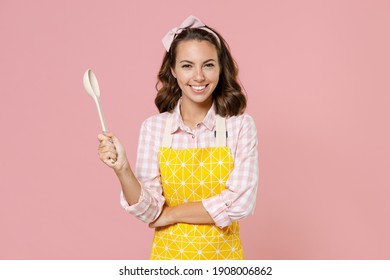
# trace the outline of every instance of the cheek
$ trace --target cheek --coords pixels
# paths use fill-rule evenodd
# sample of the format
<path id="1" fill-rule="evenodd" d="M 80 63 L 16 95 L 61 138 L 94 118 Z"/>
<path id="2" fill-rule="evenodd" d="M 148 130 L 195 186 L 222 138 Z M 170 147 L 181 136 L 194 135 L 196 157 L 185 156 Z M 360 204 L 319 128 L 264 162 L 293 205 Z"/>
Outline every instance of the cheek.
<path id="1" fill-rule="evenodd" d="M 187 83 L 191 77 L 191 74 L 187 72 L 181 72 L 177 73 L 177 80 L 182 83 Z"/>
<path id="2" fill-rule="evenodd" d="M 212 77 L 213 80 L 218 82 L 220 76 L 222 72 L 220 71 L 222 71 L 221 68 L 218 67 L 217 70 L 216 68 L 214 72 L 213 70 Z"/>
<path id="3" fill-rule="evenodd" d="M 188 83 L 188 78 L 184 77 L 186 76 L 181 75 L 179 76 L 177 76 L 176 80 L 178 84 L 181 89 L 184 89 L 185 87 Z"/>
<path id="4" fill-rule="evenodd" d="M 218 83 L 219 79 L 219 72 L 215 72 L 217 73 L 213 73 L 210 77 L 210 81 L 211 80 L 216 83 Z"/>

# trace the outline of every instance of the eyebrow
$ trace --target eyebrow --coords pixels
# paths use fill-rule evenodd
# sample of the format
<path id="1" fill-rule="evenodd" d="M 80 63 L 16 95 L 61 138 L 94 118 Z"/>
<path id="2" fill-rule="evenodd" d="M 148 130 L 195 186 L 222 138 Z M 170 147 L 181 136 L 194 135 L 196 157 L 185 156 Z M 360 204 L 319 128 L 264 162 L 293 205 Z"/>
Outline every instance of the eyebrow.
<path id="1" fill-rule="evenodd" d="M 187 60 L 183 60 L 178 63 L 183 63 L 194 64 L 194 62 Z M 212 61 L 215 62 L 217 62 L 213 59 L 209 59 L 205 61 L 201 64 L 204 64 Z"/>

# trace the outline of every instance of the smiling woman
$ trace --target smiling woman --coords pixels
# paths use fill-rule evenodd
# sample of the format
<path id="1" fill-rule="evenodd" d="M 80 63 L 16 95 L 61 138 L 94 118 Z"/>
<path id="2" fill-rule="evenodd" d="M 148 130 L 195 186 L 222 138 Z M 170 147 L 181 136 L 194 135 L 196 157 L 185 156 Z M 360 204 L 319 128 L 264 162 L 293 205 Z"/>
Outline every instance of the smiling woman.
<path id="1" fill-rule="evenodd" d="M 253 118 L 244 113 L 246 99 L 237 80 L 237 68 L 224 39 L 214 30 L 206 26 L 196 18 L 191 16 L 185 20 L 179 28 L 172 29 L 162 40 L 167 52 L 164 57 L 158 77 L 157 92 L 155 103 L 161 114 L 150 117 L 142 123 L 140 134 L 135 175 L 129 165 L 122 143 L 112 134 L 99 135 L 99 154 L 102 161 L 113 169 L 122 184 L 121 203 L 125 210 L 155 228 L 151 259 L 244 259 L 239 229 L 239 221 L 253 212 L 256 197 L 258 177 L 257 133 Z"/>

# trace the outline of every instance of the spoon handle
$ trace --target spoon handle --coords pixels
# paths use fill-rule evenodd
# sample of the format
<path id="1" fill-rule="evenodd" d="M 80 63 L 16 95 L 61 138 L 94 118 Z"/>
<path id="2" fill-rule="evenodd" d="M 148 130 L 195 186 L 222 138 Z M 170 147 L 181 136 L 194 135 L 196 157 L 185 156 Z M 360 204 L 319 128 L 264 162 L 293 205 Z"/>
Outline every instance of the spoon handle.
<path id="1" fill-rule="evenodd" d="M 100 103 L 98 98 L 94 98 L 97 108 L 99 116 L 100 121 L 101 123 L 102 131 L 107 131 L 106 128 L 103 115 L 101 108 Z"/>

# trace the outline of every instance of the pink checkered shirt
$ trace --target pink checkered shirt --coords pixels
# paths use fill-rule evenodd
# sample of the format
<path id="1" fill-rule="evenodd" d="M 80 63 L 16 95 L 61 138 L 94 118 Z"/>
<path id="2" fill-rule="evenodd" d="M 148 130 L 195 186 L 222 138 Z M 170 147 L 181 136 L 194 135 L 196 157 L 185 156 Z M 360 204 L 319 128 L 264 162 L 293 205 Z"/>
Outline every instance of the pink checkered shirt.
<path id="1" fill-rule="evenodd" d="M 203 205 L 218 227 L 222 228 L 253 213 L 255 204 L 258 181 L 258 169 L 257 132 L 253 118 L 247 114 L 226 118 L 226 128 L 228 133 L 227 144 L 231 150 L 234 160 L 234 168 L 226 183 L 226 189 L 218 195 L 203 200 Z M 122 192 L 120 198 L 121 204 L 124 209 L 146 223 L 154 221 L 159 215 L 165 202 L 162 192 L 158 156 L 158 152 L 161 146 L 167 117 L 170 113 L 166 112 L 148 118 L 142 124 L 140 132 L 135 174 L 142 187 L 141 194 L 138 202 L 130 206 L 125 199 Z M 216 143 L 214 132 L 216 113 L 213 105 L 209 111 L 203 121 L 192 130 L 184 124 L 180 114 L 179 104 L 172 113 L 173 115 L 172 131 L 173 136 L 171 148 L 176 149 L 213 147 Z"/>

